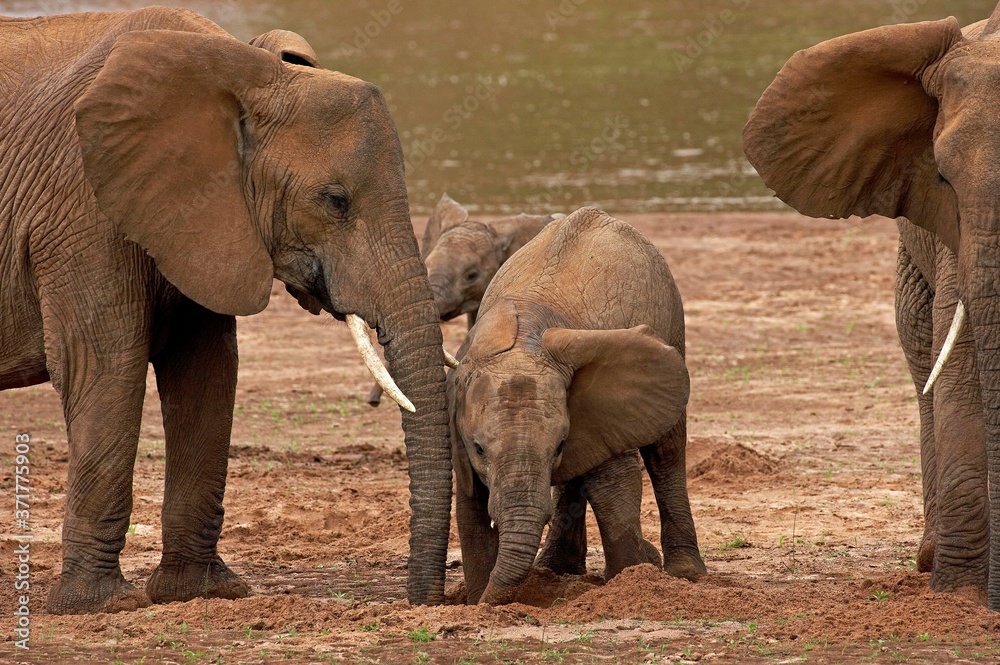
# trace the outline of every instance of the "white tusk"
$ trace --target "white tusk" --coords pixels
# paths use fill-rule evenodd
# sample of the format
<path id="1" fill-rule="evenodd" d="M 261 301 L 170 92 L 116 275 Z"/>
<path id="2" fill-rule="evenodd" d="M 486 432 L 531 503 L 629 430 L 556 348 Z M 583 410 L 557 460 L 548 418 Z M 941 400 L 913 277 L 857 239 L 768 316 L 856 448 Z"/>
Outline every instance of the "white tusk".
<path id="1" fill-rule="evenodd" d="M 347 314 L 346 319 L 350 332 L 366 366 L 385 393 L 404 409 L 412 413 L 416 411 L 411 401 L 400 390 L 383 364 L 369 338 L 369 327 L 362 318 L 354 314 Z"/>
<path id="2" fill-rule="evenodd" d="M 953 320 L 945 341 L 935 364 L 923 390 L 924 395 L 928 394 L 937 379 L 941 373 L 953 350 L 959 334 L 966 318 L 966 309 L 961 300 L 957 304 Z"/>
<path id="3" fill-rule="evenodd" d="M 494 520 L 491 519 L 491 523 L 490 525 L 491 529 L 495 529 L 496 528 L 496 524 Z"/>
<path id="4" fill-rule="evenodd" d="M 453 369 L 458 367 L 460 363 L 454 356 L 445 349 L 443 349 L 445 360 L 447 366 Z"/>

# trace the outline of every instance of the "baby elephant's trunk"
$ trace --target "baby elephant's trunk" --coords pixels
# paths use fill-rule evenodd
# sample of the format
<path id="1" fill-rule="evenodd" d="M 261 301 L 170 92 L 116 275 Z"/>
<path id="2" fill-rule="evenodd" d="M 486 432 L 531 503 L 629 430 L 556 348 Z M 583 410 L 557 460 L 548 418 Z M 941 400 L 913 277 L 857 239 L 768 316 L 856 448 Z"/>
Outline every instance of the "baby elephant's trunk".
<path id="1" fill-rule="evenodd" d="M 481 601 L 492 604 L 501 604 L 513 601 L 516 588 L 527 578 L 540 546 L 542 533 L 552 514 L 550 485 L 547 476 L 542 483 L 540 479 L 533 479 L 530 485 L 526 483 L 510 483 L 511 487 L 507 489 L 495 485 L 490 498 L 490 512 L 497 521 L 499 536 L 499 549 L 496 563 Z"/>

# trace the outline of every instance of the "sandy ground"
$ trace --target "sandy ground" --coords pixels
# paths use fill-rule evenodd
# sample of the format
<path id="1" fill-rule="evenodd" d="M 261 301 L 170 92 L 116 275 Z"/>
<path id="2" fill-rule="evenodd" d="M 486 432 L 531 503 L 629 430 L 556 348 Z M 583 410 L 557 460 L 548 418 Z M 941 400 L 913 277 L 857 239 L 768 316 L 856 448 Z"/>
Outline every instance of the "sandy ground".
<path id="1" fill-rule="evenodd" d="M 307 315 L 279 286 L 266 312 L 240 322 L 241 370 L 220 553 L 252 585 L 255 595 L 242 601 L 199 600 L 113 615 L 58 617 L 43 614 L 44 598 L 60 566 L 59 538 L 67 470 L 67 443 L 58 400 L 49 385 L 0 394 L 0 488 L 5 502 L 0 539 L 0 662 L 118 661 L 127 663 L 396 662 L 488 663 L 495 662 L 997 662 L 1000 619 L 964 597 L 931 593 L 912 561 L 922 529 L 916 397 L 895 335 L 892 292 L 897 238 L 891 220 L 820 222 L 789 214 L 661 215 L 624 216 L 664 251 L 685 299 L 692 380 L 688 459 L 690 496 L 709 577 L 698 585 L 668 578 L 649 566 L 630 569 L 603 587 L 596 576 L 604 562 L 593 538 L 587 579 L 546 580 L 559 598 L 553 606 L 410 608 L 405 599 L 408 510 L 406 464 L 397 408 L 362 403 L 371 382 L 343 324 Z M 135 510 L 121 565 L 127 578 L 142 586 L 159 558 L 164 451 L 156 388 L 150 378 L 135 477 Z M 18 431 L 32 432 L 32 650 L 14 653 L 13 448 Z M 658 519 L 648 485 L 642 509 L 646 539 L 658 543 Z M 448 577 L 453 586 L 462 579 L 460 555 L 453 527 Z M 454 351 L 464 335 L 464 320 L 445 325 L 446 344 Z"/>

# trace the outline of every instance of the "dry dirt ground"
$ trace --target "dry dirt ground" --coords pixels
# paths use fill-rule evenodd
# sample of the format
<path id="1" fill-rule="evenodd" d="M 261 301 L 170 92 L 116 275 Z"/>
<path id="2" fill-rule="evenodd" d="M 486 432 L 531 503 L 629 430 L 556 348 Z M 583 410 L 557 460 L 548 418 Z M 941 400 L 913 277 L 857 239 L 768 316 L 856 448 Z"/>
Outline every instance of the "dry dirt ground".
<path id="1" fill-rule="evenodd" d="M 254 588 L 254 597 L 239 601 L 198 600 L 113 615 L 58 617 L 43 614 L 44 597 L 60 567 L 59 537 L 67 471 L 67 441 L 56 396 L 49 385 L 0 394 L 0 484 L 4 505 L 0 534 L 0 660 L 37 662 L 248 663 L 277 662 L 489 663 L 496 662 L 997 662 L 1000 619 L 961 595 L 933 594 L 912 561 L 922 528 L 916 397 L 897 343 L 892 306 L 897 236 L 891 220 L 820 222 L 789 214 L 657 215 L 624 216 L 658 245 L 672 267 L 685 301 L 692 386 L 688 459 L 690 496 L 709 577 L 698 584 L 668 578 L 649 566 L 629 570 L 605 586 L 596 578 L 545 581 L 560 599 L 551 607 L 410 607 L 405 600 L 408 510 L 406 464 L 396 407 L 369 408 L 363 401 L 371 382 L 342 324 L 308 315 L 278 286 L 266 312 L 240 322 L 241 372 L 220 553 Z M 121 564 L 127 578 L 142 586 L 158 560 L 164 457 L 163 437 L 154 385 L 150 379 L 135 476 L 135 509 Z M 13 455 L 15 433 L 32 434 L 31 651 L 14 653 Z M 642 512 L 647 539 L 658 543 L 658 517 L 647 485 Z M 451 586 L 461 580 L 460 554 L 453 527 L 448 576 Z M 454 351 L 464 334 L 464 321 L 445 325 L 446 344 Z M 594 574 L 603 569 L 601 550 L 593 546 L 589 563 Z"/>

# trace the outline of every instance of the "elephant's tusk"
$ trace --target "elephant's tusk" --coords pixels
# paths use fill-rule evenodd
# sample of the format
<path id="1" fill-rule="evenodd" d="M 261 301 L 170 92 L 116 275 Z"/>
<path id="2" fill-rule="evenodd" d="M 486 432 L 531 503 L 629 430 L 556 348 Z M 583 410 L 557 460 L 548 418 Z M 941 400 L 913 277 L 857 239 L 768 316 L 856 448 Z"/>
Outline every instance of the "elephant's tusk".
<path id="1" fill-rule="evenodd" d="M 370 329 L 362 318 L 354 314 L 347 314 L 346 319 L 350 332 L 366 366 L 385 393 L 404 409 L 412 413 L 416 411 L 411 401 L 400 390 L 383 364 L 370 340 L 369 333 Z"/>
<path id="2" fill-rule="evenodd" d="M 445 349 L 443 349 L 445 360 L 447 366 L 453 369 L 458 367 L 460 363 L 454 356 Z"/>
<path id="3" fill-rule="evenodd" d="M 950 328 L 940 353 L 923 390 L 924 395 L 928 394 L 937 379 L 941 373 L 953 350 L 959 334 L 966 318 L 966 308 L 960 299 L 956 307 L 954 317 Z"/>

